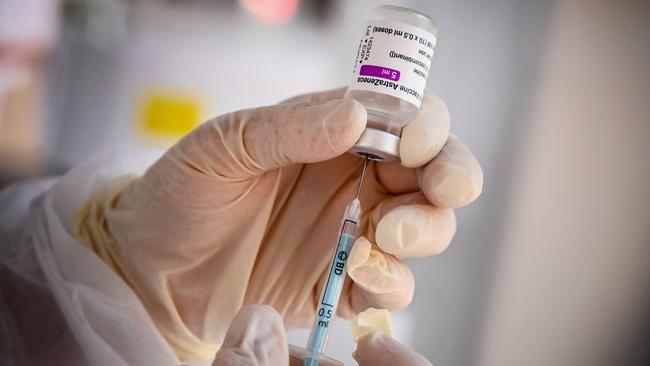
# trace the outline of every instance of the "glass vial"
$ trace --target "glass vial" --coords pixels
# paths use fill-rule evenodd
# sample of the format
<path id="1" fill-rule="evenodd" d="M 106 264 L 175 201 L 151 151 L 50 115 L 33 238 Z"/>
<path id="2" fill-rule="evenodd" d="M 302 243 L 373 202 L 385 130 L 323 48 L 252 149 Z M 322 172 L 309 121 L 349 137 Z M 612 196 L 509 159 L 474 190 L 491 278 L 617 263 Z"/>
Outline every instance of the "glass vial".
<path id="1" fill-rule="evenodd" d="M 416 117 L 420 107 L 438 34 L 437 25 L 430 17 L 410 9 L 396 6 L 383 5 L 375 8 L 371 11 L 360 42 L 353 71 L 353 77 L 346 94 L 364 105 L 368 113 L 368 126 L 359 140 L 351 150 L 354 154 L 366 155 L 372 159 L 392 161 L 399 160 L 399 142 L 402 128 Z"/>

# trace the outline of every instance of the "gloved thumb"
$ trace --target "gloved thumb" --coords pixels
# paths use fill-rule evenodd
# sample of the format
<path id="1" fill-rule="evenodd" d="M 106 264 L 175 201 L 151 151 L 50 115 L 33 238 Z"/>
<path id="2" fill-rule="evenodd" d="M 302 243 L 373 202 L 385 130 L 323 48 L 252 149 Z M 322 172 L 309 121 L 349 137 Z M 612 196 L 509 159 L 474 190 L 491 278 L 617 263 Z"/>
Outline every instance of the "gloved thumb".
<path id="1" fill-rule="evenodd" d="M 212 365 L 216 366 L 249 365 L 261 366 L 266 365 L 288 365 L 289 359 L 287 341 L 282 318 L 270 305 L 249 305 L 243 307 L 234 318 L 224 340 L 222 347 L 217 353 Z"/>
<path id="2" fill-rule="evenodd" d="M 413 350 L 381 332 L 373 332 L 360 339 L 356 350 L 353 354 L 354 359 L 359 363 L 359 366 L 381 366 L 398 365 L 421 366 L 433 366 L 428 360 Z"/>
<path id="3" fill-rule="evenodd" d="M 271 106 L 239 111 L 219 117 L 203 125 L 186 137 L 174 148 L 176 160 L 180 159 L 193 169 L 224 178 L 238 179 L 252 177 L 283 166 L 296 163 L 310 163 L 328 160 L 345 153 L 358 139 L 365 128 L 367 116 L 365 108 L 354 99 L 334 99 L 329 101 L 284 103 Z"/>

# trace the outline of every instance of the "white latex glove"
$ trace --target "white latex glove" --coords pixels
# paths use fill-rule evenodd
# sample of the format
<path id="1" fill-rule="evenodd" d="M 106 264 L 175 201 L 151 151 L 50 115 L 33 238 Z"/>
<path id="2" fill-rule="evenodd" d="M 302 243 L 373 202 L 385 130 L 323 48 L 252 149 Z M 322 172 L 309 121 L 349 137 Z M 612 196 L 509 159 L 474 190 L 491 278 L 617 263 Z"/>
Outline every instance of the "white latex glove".
<path id="1" fill-rule="evenodd" d="M 282 318 L 273 308 L 267 305 L 249 305 L 243 307 L 237 314 L 230 325 L 221 348 L 217 353 L 212 366 L 262 366 L 289 365 L 288 345 Z"/>
<path id="2" fill-rule="evenodd" d="M 217 351 L 236 312 L 245 304 L 270 304 L 281 314 L 288 328 L 310 327 L 325 278 L 344 208 L 353 197 L 363 159 L 346 153 L 364 130 L 367 116 L 364 107 L 354 100 L 343 99 L 344 89 L 297 97 L 282 104 L 230 113 L 203 124 L 170 149 L 141 178 L 125 177 L 94 197 L 79 214 L 76 236 L 115 270 L 136 293 L 162 333 L 180 357 L 187 359 L 209 359 Z M 469 150 L 449 133 L 449 116 L 445 105 L 437 97 L 425 96 L 419 117 L 405 128 L 401 142 L 402 163 L 370 163 L 361 199 L 364 212 L 359 234 L 369 240 L 372 255 L 356 256 L 357 264 L 342 293 L 338 314 L 346 317 L 370 307 L 400 309 L 411 303 L 415 282 L 409 268 L 397 258 L 426 256 L 444 251 L 456 230 L 453 208 L 468 204 L 480 194 L 483 182 L 481 168 Z"/>
<path id="3" fill-rule="evenodd" d="M 243 307 L 235 317 L 226 334 L 222 348 L 217 353 L 212 366 L 276 366 L 289 365 L 288 344 L 281 316 L 271 306 L 257 305 L 248 305 Z M 360 339 L 353 356 L 360 366 L 392 366 L 396 365 L 419 366 L 431 366 L 430 362 L 413 350 L 393 339 L 389 336 L 380 332 L 373 332 Z"/>

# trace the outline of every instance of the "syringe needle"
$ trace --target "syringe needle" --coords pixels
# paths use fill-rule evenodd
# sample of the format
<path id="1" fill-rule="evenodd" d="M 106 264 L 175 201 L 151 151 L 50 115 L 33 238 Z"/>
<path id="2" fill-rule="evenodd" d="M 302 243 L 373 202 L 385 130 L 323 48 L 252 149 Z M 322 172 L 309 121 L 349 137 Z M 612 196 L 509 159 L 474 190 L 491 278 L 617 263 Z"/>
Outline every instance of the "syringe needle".
<path id="1" fill-rule="evenodd" d="M 326 282 L 317 305 L 315 320 L 308 340 L 307 349 L 310 353 L 309 357 L 305 358 L 304 366 L 315 366 L 319 365 L 320 356 L 324 350 L 331 324 L 335 316 L 338 303 L 346 277 L 346 264 L 356 236 L 362 213 L 359 198 L 369 159 L 366 155 L 364 162 L 355 197 L 346 207 L 340 229 L 336 248 L 334 252 Z"/>
<path id="2" fill-rule="evenodd" d="M 358 200 L 359 198 L 363 182 L 364 179 L 367 166 L 369 160 L 367 155 L 365 155 L 364 161 L 360 178 L 358 184 L 356 193 L 355 198 L 356 199 Z"/>

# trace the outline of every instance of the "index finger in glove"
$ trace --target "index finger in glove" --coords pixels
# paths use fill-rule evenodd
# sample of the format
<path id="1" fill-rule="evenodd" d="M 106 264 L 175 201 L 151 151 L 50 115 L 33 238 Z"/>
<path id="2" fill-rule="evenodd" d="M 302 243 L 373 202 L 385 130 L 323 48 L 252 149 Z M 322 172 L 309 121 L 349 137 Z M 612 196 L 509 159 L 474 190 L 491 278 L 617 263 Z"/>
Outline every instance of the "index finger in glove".
<path id="1" fill-rule="evenodd" d="M 420 354 L 383 333 L 379 332 L 373 332 L 360 339 L 356 350 L 353 354 L 354 359 L 359 363 L 359 366 L 381 366 L 398 365 L 421 366 L 433 366 L 430 362 Z"/>
<path id="2" fill-rule="evenodd" d="M 217 366 L 242 365 L 287 365 L 289 361 L 288 346 L 282 318 L 270 305 L 249 305 L 243 307 L 234 318 L 224 340 L 222 347 L 217 353 L 212 365 Z"/>

